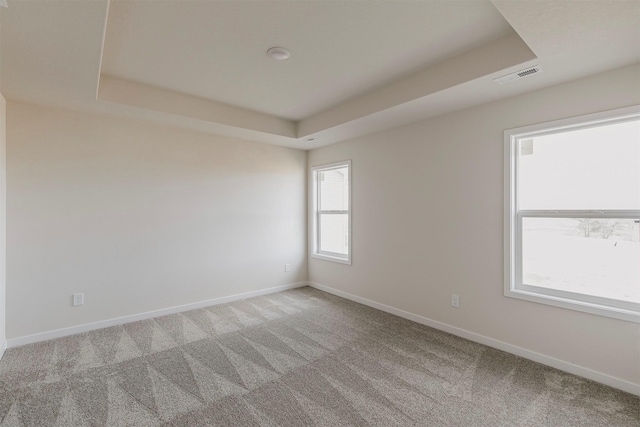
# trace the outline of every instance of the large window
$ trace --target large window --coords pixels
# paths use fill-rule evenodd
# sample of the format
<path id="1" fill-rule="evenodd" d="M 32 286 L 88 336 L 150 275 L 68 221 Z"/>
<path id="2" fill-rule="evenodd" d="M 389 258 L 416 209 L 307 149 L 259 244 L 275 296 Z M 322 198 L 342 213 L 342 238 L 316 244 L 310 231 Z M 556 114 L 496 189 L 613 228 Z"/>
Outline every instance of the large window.
<path id="1" fill-rule="evenodd" d="M 351 242 L 350 179 L 351 161 L 345 161 L 337 163 L 312 168 L 314 212 L 313 225 L 313 257 L 344 263 L 351 264 Z"/>
<path id="2" fill-rule="evenodd" d="M 640 106 L 505 131 L 505 266 L 505 295 L 509 296 L 632 321 L 640 323 Z"/>

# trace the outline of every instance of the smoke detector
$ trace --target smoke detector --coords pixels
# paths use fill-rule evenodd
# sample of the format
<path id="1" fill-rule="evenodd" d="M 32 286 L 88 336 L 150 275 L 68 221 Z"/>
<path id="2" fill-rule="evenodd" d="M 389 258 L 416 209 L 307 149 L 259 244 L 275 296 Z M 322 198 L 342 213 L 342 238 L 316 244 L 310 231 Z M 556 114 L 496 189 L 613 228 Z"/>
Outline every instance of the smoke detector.
<path id="1" fill-rule="evenodd" d="M 273 47 L 267 50 L 267 55 L 273 59 L 279 61 L 288 59 L 291 55 L 290 51 L 288 49 L 281 47 Z"/>
<path id="2" fill-rule="evenodd" d="M 542 68 L 536 65 L 498 78 L 492 79 L 499 84 L 503 84 L 507 83 L 542 72 Z"/>

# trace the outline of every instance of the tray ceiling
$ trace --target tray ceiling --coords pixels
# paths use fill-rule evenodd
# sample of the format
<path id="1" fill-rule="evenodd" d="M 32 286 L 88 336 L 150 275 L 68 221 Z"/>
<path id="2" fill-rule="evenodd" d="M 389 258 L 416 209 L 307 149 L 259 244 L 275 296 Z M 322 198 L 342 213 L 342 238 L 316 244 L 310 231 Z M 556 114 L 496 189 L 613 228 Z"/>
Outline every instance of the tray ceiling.
<path id="1" fill-rule="evenodd" d="M 97 0 L 90 2 L 64 1 L 9 1 L 9 8 L 1 12 L 0 52 L 2 92 L 8 99 L 146 120 L 208 132 L 305 149 L 325 145 L 598 72 L 640 61 L 640 2 L 589 2 L 543 1 L 539 2 L 485 1 L 353 1 L 117 1 Z M 545 73 L 503 86 L 496 85 L 491 79 L 533 65 L 541 65 Z M 268 47 L 284 46 L 293 53 L 287 61 L 275 61 L 266 55 Z"/>

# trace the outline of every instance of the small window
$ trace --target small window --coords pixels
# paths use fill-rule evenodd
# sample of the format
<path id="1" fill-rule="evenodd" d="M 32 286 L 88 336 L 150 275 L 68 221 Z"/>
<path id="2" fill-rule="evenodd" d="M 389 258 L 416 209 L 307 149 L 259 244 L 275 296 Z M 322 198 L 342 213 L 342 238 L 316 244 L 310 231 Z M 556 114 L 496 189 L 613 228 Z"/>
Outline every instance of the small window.
<path id="1" fill-rule="evenodd" d="M 505 131 L 505 266 L 505 295 L 512 297 L 628 320 L 640 323 L 640 106 L 625 109 Z"/>
<path id="2" fill-rule="evenodd" d="M 313 257 L 344 263 L 351 264 L 351 218 L 350 185 L 351 161 L 346 161 L 312 168 L 314 214 L 313 223 Z"/>

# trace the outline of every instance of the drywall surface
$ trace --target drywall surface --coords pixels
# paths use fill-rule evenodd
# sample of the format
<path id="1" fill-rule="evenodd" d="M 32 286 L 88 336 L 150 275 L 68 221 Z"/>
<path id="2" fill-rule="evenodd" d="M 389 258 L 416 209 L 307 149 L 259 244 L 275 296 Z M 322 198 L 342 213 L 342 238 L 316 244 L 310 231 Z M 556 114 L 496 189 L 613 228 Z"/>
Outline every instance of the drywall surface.
<path id="1" fill-rule="evenodd" d="M 0 93 L 0 358 L 6 341 L 6 303 L 6 231 L 6 102 L 4 97 Z"/>
<path id="2" fill-rule="evenodd" d="M 308 157 L 308 167 L 352 159 L 352 266 L 309 258 L 309 280 L 313 282 L 571 363 L 629 382 L 640 384 L 640 324 L 510 298 L 503 296 L 503 201 L 504 193 L 503 133 L 506 129 L 640 104 L 640 66 L 634 65 L 411 125 L 311 151 Z M 450 307 L 451 293 L 460 294 L 460 308 Z"/>
<path id="3" fill-rule="evenodd" d="M 7 249 L 7 335 L 8 339 L 304 281 L 307 275 L 306 254 L 306 152 L 125 120 L 107 118 L 9 102 L 7 113 Z M 73 293 L 85 293 L 85 305 L 72 307 Z M 291 264 L 291 272 L 284 272 L 284 263 Z"/>

